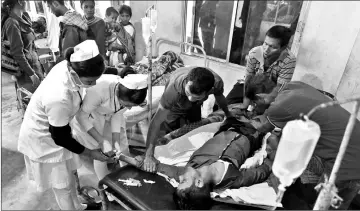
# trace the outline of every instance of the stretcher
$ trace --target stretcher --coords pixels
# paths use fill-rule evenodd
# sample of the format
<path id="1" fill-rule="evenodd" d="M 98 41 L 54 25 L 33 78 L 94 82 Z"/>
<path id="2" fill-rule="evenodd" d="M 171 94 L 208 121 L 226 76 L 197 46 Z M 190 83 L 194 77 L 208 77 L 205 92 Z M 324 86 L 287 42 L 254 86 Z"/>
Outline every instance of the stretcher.
<path id="1" fill-rule="evenodd" d="M 156 174 L 145 172 L 132 166 L 125 166 L 108 175 L 99 182 L 99 188 L 102 201 L 102 210 L 109 210 L 109 202 L 106 195 L 111 195 L 117 203 L 127 210 L 176 210 L 177 208 L 173 200 L 173 195 L 175 188 L 164 178 Z M 223 210 L 236 209 L 261 209 L 265 210 L 271 208 L 266 206 L 250 205 L 235 202 L 232 200 L 227 198 L 223 199 L 219 198 L 215 198 L 214 203 L 211 209 Z M 141 182 L 141 186 L 126 186 L 122 181 L 130 178 L 137 180 Z M 143 180 L 156 182 L 152 184 L 143 182 L 145 181 Z"/>

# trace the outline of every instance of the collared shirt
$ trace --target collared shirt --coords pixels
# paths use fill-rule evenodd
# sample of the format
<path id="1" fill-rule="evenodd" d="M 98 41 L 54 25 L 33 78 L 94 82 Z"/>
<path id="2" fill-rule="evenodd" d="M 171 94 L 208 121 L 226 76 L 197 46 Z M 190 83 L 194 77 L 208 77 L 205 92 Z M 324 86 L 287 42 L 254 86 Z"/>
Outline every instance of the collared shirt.
<path id="1" fill-rule="evenodd" d="M 160 100 L 161 105 L 166 109 L 178 114 L 184 114 L 196 104 L 200 102 L 190 102 L 187 97 L 185 93 L 185 86 L 187 82 L 187 77 L 190 71 L 196 67 L 183 67 L 178 69 L 173 73 L 172 73 L 168 82 L 165 87 L 166 87 L 163 95 Z M 222 95 L 224 90 L 224 85 L 223 81 L 219 75 L 214 72 L 210 70 L 214 75 L 215 79 L 214 88 L 207 94 Z"/>
<path id="2" fill-rule="evenodd" d="M 121 105 L 118 100 L 118 97 L 116 97 L 116 89 L 120 82 L 120 76 L 107 74 L 103 74 L 97 81 L 96 85 L 87 89 L 86 92 L 81 109 L 84 112 L 90 115 L 94 112 L 96 112 L 101 115 L 107 120 L 111 120 L 111 124 L 112 132 L 120 132 L 120 128 L 125 126 L 125 118 L 123 114 L 127 109 L 122 106 Z M 88 118 L 86 120 L 82 115 L 81 123 L 86 131 L 90 130 L 94 126 Z"/>
<path id="3" fill-rule="evenodd" d="M 66 149 L 56 144 L 52 138 L 49 129 L 49 125 L 60 127 L 67 125 L 78 111 L 82 100 L 81 95 L 82 89 L 75 84 L 68 70 L 67 61 L 63 61 L 56 65 L 40 85 L 31 98 L 25 113 L 22 125 L 20 129 L 18 145 L 18 150 L 32 160 L 45 163 L 52 163 L 64 161 L 72 158 L 73 153 Z"/>
<path id="4" fill-rule="evenodd" d="M 285 49 L 280 55 L 278 59 L 270 65 L 268 69 L 265 71 L 264 65 L 263 46 L 258 46 L 250 50 L 247 64 L 246 69 L 246 74 L 254 75 L 258 73 L 263 73 L 269 76 L 272 80 L 278 84 L 283 84 L 288 83 L 291 79 L 293 75 L 296 63 L 296 58 L 289 49 Z"/>

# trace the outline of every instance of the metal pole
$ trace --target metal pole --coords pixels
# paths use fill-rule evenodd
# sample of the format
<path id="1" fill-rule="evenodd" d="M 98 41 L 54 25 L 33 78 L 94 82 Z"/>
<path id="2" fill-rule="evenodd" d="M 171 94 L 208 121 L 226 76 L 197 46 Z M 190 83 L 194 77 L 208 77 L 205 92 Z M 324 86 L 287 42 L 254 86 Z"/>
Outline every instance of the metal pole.
<path id="1" fill-rule="evenodd" d="M 314 210 L 328 210 L 330 206 L 332 198 L 333 198 L 332 190 L 335 183 L 337 174 L 339 169 L 346 150 L 349 140 L 355 124 L 357 116 L 357 114 L 359 111 L 359 99 L 355 101 L 354 109 L 349 119 L 340 147 L 339 152 L 336 159 L 329 179 L 323 187 L 318 197 L 315 205 L 313 209 Z"/>
<path id="2" fill-rule="evenodd" d="M 150 123 L 152 116 L 152 32 L 150 33 L 149 44 L 149 48 L 148 61 L 149 65 L 148 72 L 148 110 L 149 108 L 148 116 L 148 120 Z"/>

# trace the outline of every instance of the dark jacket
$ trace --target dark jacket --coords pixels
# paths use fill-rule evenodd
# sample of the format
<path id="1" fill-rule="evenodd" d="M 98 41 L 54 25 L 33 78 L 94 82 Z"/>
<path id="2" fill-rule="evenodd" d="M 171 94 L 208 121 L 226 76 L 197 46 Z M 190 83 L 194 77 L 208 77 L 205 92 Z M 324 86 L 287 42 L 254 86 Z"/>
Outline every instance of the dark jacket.
<path id="1" fill-rule="evenodd" d="M 224 124 L 221 128 L 222 132 L 218 133 L 201 147 L 193 153 L 187 165 L 196 168 L 206 165 L 210 165 L 219 160 L 220 159 L 231 163 L 221 183 L 215 186 L 214 190 L 222 190 L 230 188 L 237 188 L 245 186 L 249 186 L 266 181 L 271 172 L 271 162 L 266 160 L 263 165 L 256 168 L 244 169 L 239 169 L 246 159 L 252 155 L 261 146 L 262 138 L 251 125 L 240 122 L 234 122 L 234 120 Z M 253 134 L 250 134 L 252 130 Z"/>
<path id="2" fill-rule="evenodd" d="M 63 57 L 66 49 L 70 47 L 74 47 L 83 41 L 87 39 L 87 31 L 83 29 L 78 26 L 65 24 L 61 22 L 60 23 L 60 30 L 59 49 L 61 57 Z"/>
<path id="3" fill-rule="evenodd" d="M 21 18 L 14 14 L 15 13 L 11 13 L 7 19 L 4 24 L 3 29 L 5 34 L 4 39 L 10 41 L 10 52 L 13 57 L 18 63 L 21 70 L 29 76 L 30 76 L 36 73 L 41 80 L 43 77 L 42 70 L 38 55 L 36 50 L 35 43 L 35 34 L 31 26 L 31 21 L 29 17 L 24 14 Z"/>
<path id="4" fill-rule="evenodd" d="M 105 39 L 105 24 L 104 20 L 101 19 L 95 23 L 91 25 L 87 25 L 89 26 L 89 31 L 91 30 L 94 35 L 94 37 L 92 37 L 91 38 L 95 40 L 99 50 L 99 53 L 104 57 L 106 56 Z M 88 35 L 89 36 L 89 32 Z"/>

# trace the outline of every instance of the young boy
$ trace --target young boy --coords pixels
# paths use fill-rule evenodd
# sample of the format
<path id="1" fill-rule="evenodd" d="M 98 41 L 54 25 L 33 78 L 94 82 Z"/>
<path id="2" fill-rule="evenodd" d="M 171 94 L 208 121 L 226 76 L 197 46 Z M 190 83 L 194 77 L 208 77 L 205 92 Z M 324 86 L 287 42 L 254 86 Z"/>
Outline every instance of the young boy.
<path id="1" fill-rule="evenodd" d="M 117 58 L 118 56 L 117 49 L 121 49 L 121 43 L 116 42 L 117 40 L 117 33 L 119 30 L 120 26 L 116 21 L 119 15 L 117 11 L 114 7 L 110 7 L 106 9 L 105 19 L 104 20 L 106 25 L 105 30 L 105 43 L 107 52 L 107 56 L 106 60 L 107 60 L 109 66 L 115 66 L 113 59 L 111 59 L 114 55 L 115 53 Z"/>
<path id="2" fill-rule="evenodd" d="M 107 33 L 107 41 L 108 51 L 110 51 L 109 56 L 109 66 L 115 66 L 120 67 L 124 65 L 131 65 L 135 63 L 135 29 L 129 21 L 132 15 L 132 11 L 130 7 L 126 5 L 122 5 L 118 13 L 112 12 L 115 10 L 108 8 L 110 13 L 107 13 L 107 18 L 106 22 L 108 22 L 109 30 Z M 116 23 L 117 16 L 120 12 L 120 23 Z"/>

